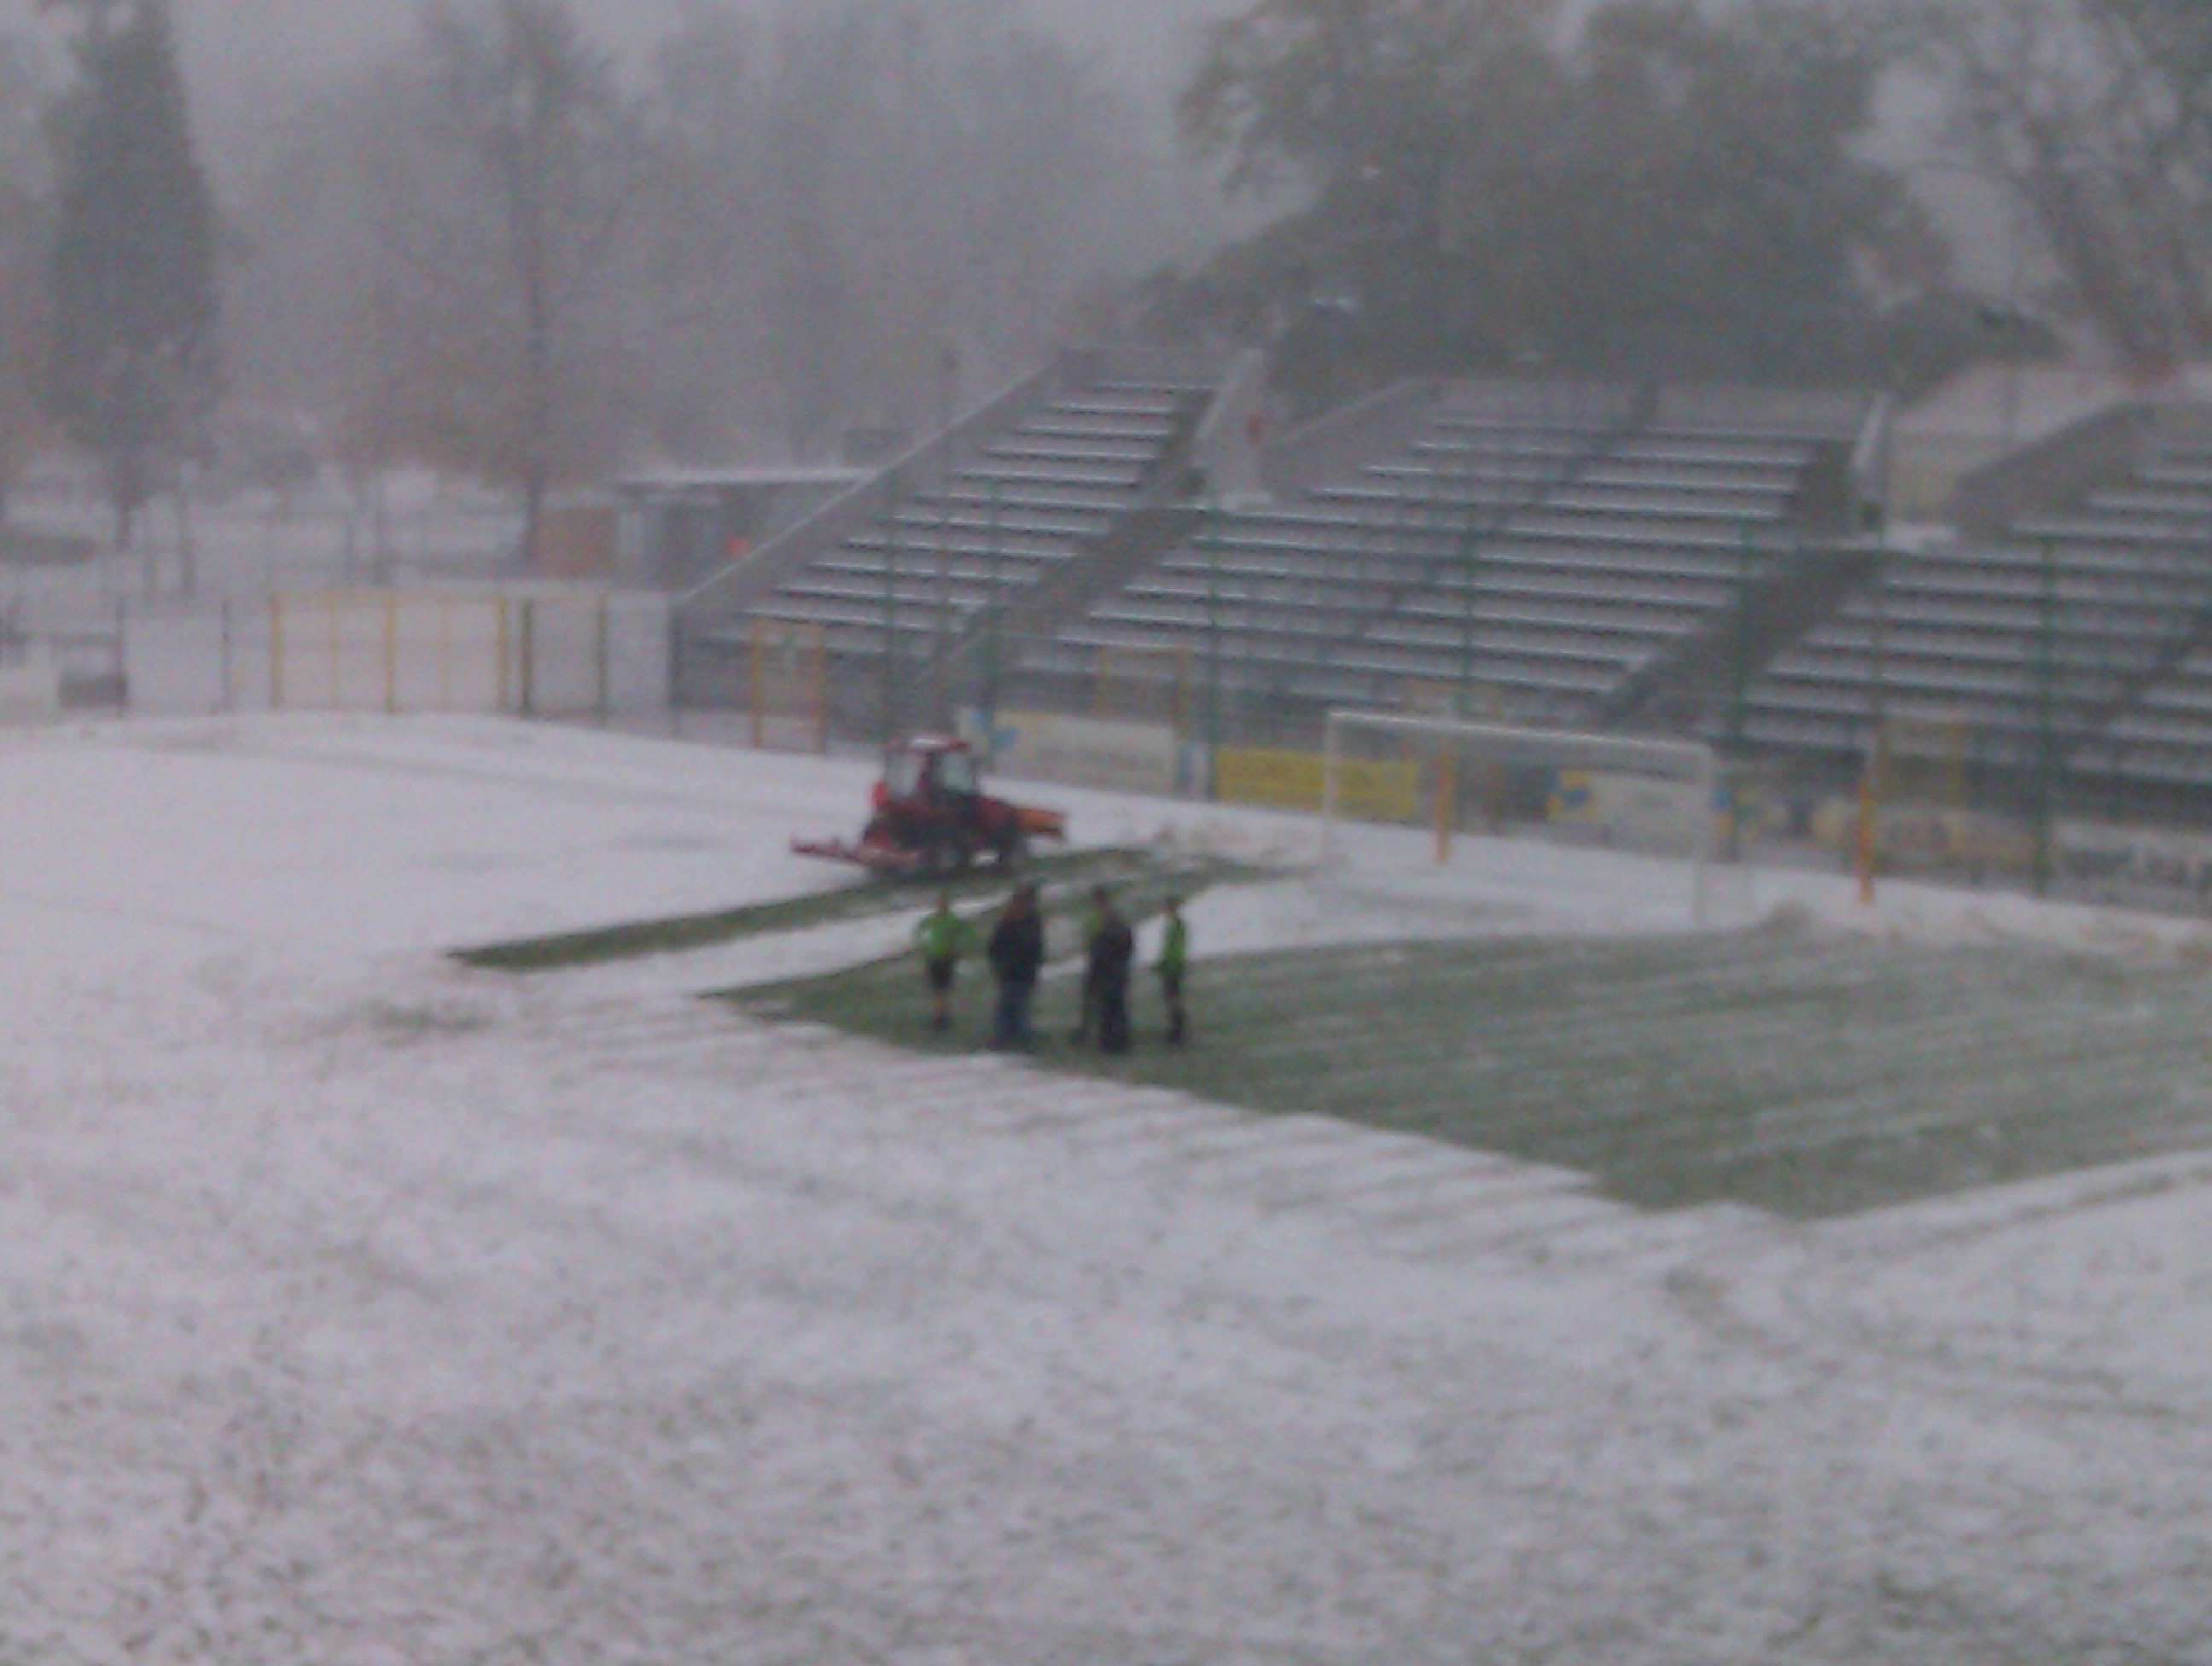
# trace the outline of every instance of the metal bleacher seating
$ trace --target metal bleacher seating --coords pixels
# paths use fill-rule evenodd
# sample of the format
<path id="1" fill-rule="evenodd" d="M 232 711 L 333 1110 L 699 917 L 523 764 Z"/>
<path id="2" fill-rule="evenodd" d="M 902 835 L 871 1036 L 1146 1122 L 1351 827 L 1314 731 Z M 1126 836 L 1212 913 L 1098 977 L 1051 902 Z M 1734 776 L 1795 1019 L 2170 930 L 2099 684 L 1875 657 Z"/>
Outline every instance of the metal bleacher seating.
<path id="1" fill-rule="evenodd" d="M 912 492 L 892 510 L 788 576 L 751 610 L 757 617 L 821 624 L 834 652 L 871 654 L 879 652 L 888 629 L 903 639 L 948 629 L 956 635 L 994 600 L 1003 606 L 1099 538 L 1139 502 L 1180 439 L 1187 436 L 1211 394 L 1204 386 L 1110 380 L 1062 395 L 988 441 L 975 458 Z"/>
<path id="2" fill-rule="evenodd" d="M 1481 708 L 1527 721 L 1587 723 L 1653 661 L 1713 629 L 1779 552 L 1808 537 L 1799 507 L 1814 457 L 1854 435 L 1852 421 L 1818 425 L 1715 420 L 1688 408 L 1641 410 L 1619 392 L 1591 401 L 1578 413 L 1563 398 L 1480 384 L 1443 398 L 1410 441 L 1345 477 L 1315 480 L 1292 496 L 1212 510 L 1197 532 L 1059 631 L 1059 646 L 1071 656 L 1107 649 L 1182 647 L 1219 666 L 1222 684 L 1249 695 L 1317 703 L 1400 703 L 1413 684 L 1479 688 Z"/>
<path id="3" fill-rule="evenodd" d="M 1955 721 L 1971 734 L 1977 759 L 1995 769 L 2026 769 L 2045 761 L 2080 778 L 2212 786 L 2212 448 L 2169 437 L 2125 480 L 2090 490 L 2067 509 L 2020 516 L 2007 538 L 1890 556 L 1883 575 L 1774 660 L 1751 694 L 1748 739 L 1771 747 L 1856 757 L 1866 748 L 1877 717 Z"/>
<path id="4" fill-rule="evenodd" d="M 2132 547 L 2163 550 L 2185 575 L 2186 593 L 2177 596 L 2159 675 L 2146 680 L 2133 700 L 2078 750 L 2074 766 L 2086 775 L 2186 788 L 2212 787 L 2212 441 L 2171 434 L 2131 483 L 2092 496 L 2092 508 Z"/>

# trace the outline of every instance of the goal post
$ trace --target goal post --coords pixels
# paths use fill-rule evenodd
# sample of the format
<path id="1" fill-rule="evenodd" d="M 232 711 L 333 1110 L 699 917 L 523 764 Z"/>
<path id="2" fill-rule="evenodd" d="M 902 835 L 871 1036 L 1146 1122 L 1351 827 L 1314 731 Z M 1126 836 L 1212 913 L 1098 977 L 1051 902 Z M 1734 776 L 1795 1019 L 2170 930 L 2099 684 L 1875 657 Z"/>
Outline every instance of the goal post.
<path id="1" fill-rule="evenodd" d="M 1392 712 L 1338 708 L 1326 716 L 1323 754 L 1322 860 L 1329 868 L 1345 863 L 1347 822 L 1423 827 L 1434 832 L 1436 865 L 1449 865 L 1455 836 L 1469 830 L 1498 836 L 1538 830 L 1559 842 L 1613 849 L 1679 861 L 1688 872 L 1691 919 L 1700 927 L 1711 923 L 1720 766 L 1715 750 L 1701 743 L 1542 729 Z"/>

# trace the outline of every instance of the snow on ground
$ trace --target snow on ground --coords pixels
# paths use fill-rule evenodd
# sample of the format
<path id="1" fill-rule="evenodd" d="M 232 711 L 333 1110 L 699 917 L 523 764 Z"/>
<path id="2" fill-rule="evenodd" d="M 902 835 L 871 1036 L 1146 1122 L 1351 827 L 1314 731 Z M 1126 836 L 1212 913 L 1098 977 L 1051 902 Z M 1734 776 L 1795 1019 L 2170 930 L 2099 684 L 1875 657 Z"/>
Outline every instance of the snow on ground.
<path id="1" fill-rule="evenodd" d="M 283 1663 L 618 1662 L 1218 1663 L 2212 1662 L 2212 1160 L 2163 1162 L 1802 1229 L 1732 1210 L 1648 1219 L 1577 1192 L 1571 1177 L 1303 1118 L 1269 1121 L 1103 1082 L 1056 1081 L 1001 1061 L 922 1059 L 675 998 L 686 977 L 500 979 L 443 961 L 444 946 L 791 894 L 823 881 L 784 842 L 855 822 L 867 769 L 500 723 L 300 719 L 59 732 L 0 741 L 0 1661 Z M 1206 946 L 1331 940 L 1417 917 L 1457 929 L 1665 927 L 1649 871 L 1617 858 L 1469 844 L 1459 900 L 1419 910 L 1322 885 L 1224 894 L 1194 923 Z M 1873 929 L 2194 953 L 2192 928 L 1890 887 Z M 1091 839 L 1148 833 L 1288 849 L 1296 820 L 1054 793 Z M 1838 878 L 1760 874 L 1746 909 L 1859 921 Z"/>

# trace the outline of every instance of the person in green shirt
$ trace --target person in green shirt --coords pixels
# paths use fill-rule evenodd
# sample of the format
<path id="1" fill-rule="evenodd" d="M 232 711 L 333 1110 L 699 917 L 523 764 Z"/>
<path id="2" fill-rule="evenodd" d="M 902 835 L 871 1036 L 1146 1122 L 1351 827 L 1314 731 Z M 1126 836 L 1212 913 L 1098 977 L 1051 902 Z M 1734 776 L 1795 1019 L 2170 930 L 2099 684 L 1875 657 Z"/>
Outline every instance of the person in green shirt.
<path id="1" fill-rule="evenodd" d="M 1187 1038 L 1187 1024 L 1183 994 L 1188 951 L 1188 927 L 1182 915 L 1179 898 L 1170 894 L 1164 903 L 1164 922 L 1157 968 L 1166 1007 L 1168 1021 L 1165 1039 L 1170 1045 L 1182 1045 Z"/>
<path id="2" fill-rule="evenodd" d="M 932 1000 L 932 1029 L 941 1033 L 951 1027 L 952 998 L 960 960 L 977 946 L 974 926 L 953 911 L 949 893 L 939 893 L 935 909 L 917 924 L 915 939 Z"/>

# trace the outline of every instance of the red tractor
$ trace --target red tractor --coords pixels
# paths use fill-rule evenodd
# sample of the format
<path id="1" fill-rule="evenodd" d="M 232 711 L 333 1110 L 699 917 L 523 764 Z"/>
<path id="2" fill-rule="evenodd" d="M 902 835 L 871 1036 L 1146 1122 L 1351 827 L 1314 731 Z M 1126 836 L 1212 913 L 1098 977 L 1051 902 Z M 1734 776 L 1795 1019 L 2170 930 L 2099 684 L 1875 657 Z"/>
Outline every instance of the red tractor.
<path id="1" fill-rule="evenodd" d="M 872 813 L 858 842 L 793 841 L 796 854 L 858 864 L 884 874 L 943 879 L 964 872 L 983 856 L 1008 872 L 1022 864 L 1033 837 L 1065 838 L 1066 818 L 1060 812 L 1018 806 L 983 793 L 969 743 L 954 739 L 915 739 L 888 752 L 883 777 L 872 791 Z"/>

